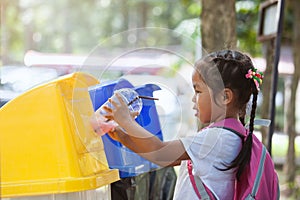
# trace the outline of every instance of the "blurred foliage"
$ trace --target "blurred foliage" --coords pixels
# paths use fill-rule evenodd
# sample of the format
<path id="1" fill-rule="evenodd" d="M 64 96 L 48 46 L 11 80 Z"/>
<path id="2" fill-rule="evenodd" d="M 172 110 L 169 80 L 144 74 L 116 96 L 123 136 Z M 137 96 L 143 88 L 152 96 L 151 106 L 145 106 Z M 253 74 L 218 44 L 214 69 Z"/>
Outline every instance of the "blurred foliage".
<path id="1" fill-rule="evenodd" d="M 143 1 L 129 0 L 90 0 L 86 1 L 72 0 L 51 1 L 35 0 L 14 0 L 12 1 L 1 1 L 1 8 L 3 19 L 1 22 L 1 39 L 7 42 L 1 46 L 6 49 L 6 54 L 11 62 L 21 63 L 25 52 L 30 49 L 45 52 L 70 53 L 88 53 L 100 42 L 115 34 L 131 29 L 146 27 L 160 27 L 174 29 L 182 20 L 192 18 L 198 17 L 197 8 L 197 1 L 167 1 L 147 0 Z M 187 12 L 186 4 L 190 5 Z M 173 44 L 171 39 L 168 43 Z"/>
<path id="2" fill-rule="evenodd" d="M 258 22 L 259 18 L 259 10 L 260 0 L 253 0 L 249 1 L 241 0 L 236 2 L 236 6 L 237 24 L 236 28 L 237 32 L 238 44 L 238 48 L 244 50 L 248 52 L 253 56 L 257 56 L 261 54 L 261 43 L 258 42 L 257 39 Z"/>
<path id="3" fill-rule="evenodd" d="M 128 30 L 145 27 L 159 27 L 173 30 L 177 29 L 184 22 L 191 22 L 195 25 L 193 31 L 183 33 L 196 41 L 200 38 L 199 23 L 194 21 L 199 21 L 201 10 L 200 0 L 182 0 L 178 1 L 166 0 L 162 1 L 156 0 L 89 0 L 85 1 L 75 0 L 56 0 L 52 1 L 36 0 L 1 0 L 1 53 L 1 60 L 7 60 L 11 63 L 22 63 L 24 54 L 29 50 L 33 50 L 44 52 L 88 54 L 96 45 L 106 40 L 110 37 L 121 32 Z M 259 8 L 260 0 L 237 0 L 236 6 L 237 16 L 237 26 L 238 48 L 246 51 L 252 54 L 252 56 L 257 56 L 261 54 L 261 43 L 256 41 L 258 22 Z M 170 36 L 163 38 L 165 44 L 175 45 L 182 41 L 177 40 Z M 156 35 L 147 35 L 149 43 L 154 40 L 157 40 Z M 115 40 L 116 44 L 122 47 L 122 41 Z M 288 22 L 291 23 L 292 19 L 288 16 Z"/>

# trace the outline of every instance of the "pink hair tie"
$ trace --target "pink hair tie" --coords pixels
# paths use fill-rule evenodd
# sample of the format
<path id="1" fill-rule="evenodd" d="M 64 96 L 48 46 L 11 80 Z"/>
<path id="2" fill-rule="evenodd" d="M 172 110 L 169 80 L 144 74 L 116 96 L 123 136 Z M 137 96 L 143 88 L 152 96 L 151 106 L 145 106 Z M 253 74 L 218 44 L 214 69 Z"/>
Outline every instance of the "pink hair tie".
<path id="1" fill-rule="evenodd" d="M 248 79 L 253 79 L 254 82 L 258 91 L 260 91 L 260 86 L 262 83 L 263 78 L 263 74 L 262 72 L 258 72 L 256 68 L 252 69 L 254 70 L 250 69 L 249 69 L 247 74 L 244 76 Z"/>

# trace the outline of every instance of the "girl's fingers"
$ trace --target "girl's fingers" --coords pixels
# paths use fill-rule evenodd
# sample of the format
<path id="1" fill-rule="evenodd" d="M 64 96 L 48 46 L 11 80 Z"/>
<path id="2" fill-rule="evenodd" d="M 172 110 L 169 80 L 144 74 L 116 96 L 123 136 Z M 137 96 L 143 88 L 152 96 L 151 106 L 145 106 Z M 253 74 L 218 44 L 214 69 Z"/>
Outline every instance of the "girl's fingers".
<path id="1" fill-rule="evenodd" d="M 126 102 L 124 100 L 121 95 L 122 94 L 117 93 L 115 94 L 120 104 L 120 105 L 127 106 Z"/>
<path id="2" fill-rule="evenodd" d="M 106 119 L 106 121 L 113 120 L 114 119 L 112 115 L 104 115 L 104 116 Z"/>
<path id="3" fill-rule="evenodd" d="M 107 133 L 111 138 L 117 141 L 119 141 L 119 136 L 122 134 L 126 134 L 126 132 L 124 132 L 124 130 L 118 126 L 116 126 L 116 127 Z"/>
<path id="4" fill-rule="evenodd" d="M 137 111 L 133 112 L 131 112 L 131 116 L 134 118 L 138 116 L 139 114 L 139 112 Z"/>
<path id="5" fill-rule="evenodd" d="M 117 93 L 113 94 L 117 97 L 118 101 L 118 102 L 115 101 L 111 98 L 109 98 L 109 101 L 114 107 L 121 106 L 119 105 L 123 106 L 127 106 L 126 102 L 124 100 L 121 96 L 121 95 Z"/>
<path id="6" fill-rule="evenodd" d="M 103 106 L 103 109 L 107 112 L 111 113 L 112 111 L 112 109 L 111 108 L 107 106 Z"/>
<path id="7" fill-rule="evenodd" d="M 120 103 L 127 106 L 124 100 L 121 95 L 122 94 L 116 93 L 116 97 L 117 97 Z"/>
<path id="8" fill-rule="evenodd" d="M 115 107 L 119 104 L 110 98 L 107 100 Z"/>

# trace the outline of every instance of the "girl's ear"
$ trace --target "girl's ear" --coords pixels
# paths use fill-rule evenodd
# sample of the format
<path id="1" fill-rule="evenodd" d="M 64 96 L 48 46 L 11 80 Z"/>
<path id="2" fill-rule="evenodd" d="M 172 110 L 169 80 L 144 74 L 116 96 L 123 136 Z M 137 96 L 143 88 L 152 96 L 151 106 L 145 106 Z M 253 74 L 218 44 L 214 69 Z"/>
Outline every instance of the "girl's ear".
<path id="1" fill-rule="evenodd" d="M 228 88 L 225 88 L 223 91 L 223 104 L 226 105 L 227 105 L 233 102 L 234 98 L 234 94 L 232 90 Z"/>

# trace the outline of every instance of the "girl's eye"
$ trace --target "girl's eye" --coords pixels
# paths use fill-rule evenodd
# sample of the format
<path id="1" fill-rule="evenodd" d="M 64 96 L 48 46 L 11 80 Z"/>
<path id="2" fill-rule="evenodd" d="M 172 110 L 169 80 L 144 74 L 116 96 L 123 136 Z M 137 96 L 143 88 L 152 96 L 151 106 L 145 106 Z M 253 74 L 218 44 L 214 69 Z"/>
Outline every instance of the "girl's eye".
<path id="1" fill-rule="evenodd" d="M 202 92 L 198 90 L 195 90 L 195 91 L 196 94 L 200 94 Z"/>

